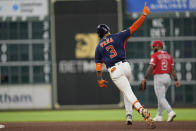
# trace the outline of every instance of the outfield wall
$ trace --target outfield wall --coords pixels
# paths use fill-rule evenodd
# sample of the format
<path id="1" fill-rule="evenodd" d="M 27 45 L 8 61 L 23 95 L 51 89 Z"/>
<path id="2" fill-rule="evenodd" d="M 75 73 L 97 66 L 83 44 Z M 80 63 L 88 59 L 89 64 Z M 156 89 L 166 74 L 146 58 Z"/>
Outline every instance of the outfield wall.
<path id="1" fill-rule="evenodd" d="M 107 23 L 111 28 L 111 32 L 115 33 L 127 28 L 135 22 L 141 14 L 143 5 L 133 12 L 127 11 L 127 5 L 126 0 L 93 0 L 82 1 L 44 0 L 37 0 L 33 1 L 19 0 L 15 3 L 6 4 L 8 0 L 2 0 L 0 3 L 0 98 L 1 110 L 14 109 L 70 109 L 123 108 L 122 96 L 110 79 L 106 69 L 103 70 L 104 79 L 109 80 L 109 87 L 104 89 L 97 86 L 96 79 L 96 75 L 94 59 L 94 50 L 99 40 L 96 34 L 96 26 L 101 23 Z M 152 52 L 149 46 L 153 40 L 159 39 L 164 41 L 164 50 L 168 51 L 174 58 L 177 75 L 181 84 L 181 88 L 175 88 L 174 85 L 168 90 L 167 97 L 172 106 L 187 107 L 196 107 L 196 25 L 196 12 L 187 8 L 180 11 L 167 11 L 161 12 L 152 11 L 143 24 L 133 35 L 128 41 L 126 47 L 127 57 L 132 67 L 132 73 L 133 73 L 131 85 L 134 92 L 143 105 L 152 107 L 156 107 L 156 98 L 154 93 L 152 76 L 148 79 L 146 92 L 139 92 L 137 86 L 142 79 L 147 68 L 150 56 Z M 1 13 L 7 9 L 3 6 L 9 6 L 9 14 Z M 28 14 L 27 6 L 35 12 Z M 154 0 L 149 4 L 147 1 L 147 5 L 151 5 L 158 0 Z M 22 7 L 26 12 L 18 13 Z M 172 1 L 174 6 L 177 1 Z M 161 5 L 166 3 L 157 3 Z"/>

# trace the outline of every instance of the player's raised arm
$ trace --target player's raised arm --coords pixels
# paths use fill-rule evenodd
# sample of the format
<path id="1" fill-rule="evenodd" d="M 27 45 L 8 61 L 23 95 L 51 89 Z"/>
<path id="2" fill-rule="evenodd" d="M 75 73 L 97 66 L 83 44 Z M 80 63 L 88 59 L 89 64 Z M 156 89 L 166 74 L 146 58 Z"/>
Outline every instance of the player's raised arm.
<path id="1" fill-rule="evenodd" d="M 131 34 L 137 30 L 142 24 L 148 14 L 149 14 L 150 10 L 146 4 L 146 3 L 145 1 L 145 5 L 143 9 L 143 13 L 141 17 L 135 22 L 134 23 L 129 29 L 130 29 L 130 32 Z"/>
<path id="2" fill-rule="evenodd" d="M 146 1 L 145 4 L 143 11 L 143 15 L 146 16 L 149 14 L 150 10 L 146 4 Z"/>

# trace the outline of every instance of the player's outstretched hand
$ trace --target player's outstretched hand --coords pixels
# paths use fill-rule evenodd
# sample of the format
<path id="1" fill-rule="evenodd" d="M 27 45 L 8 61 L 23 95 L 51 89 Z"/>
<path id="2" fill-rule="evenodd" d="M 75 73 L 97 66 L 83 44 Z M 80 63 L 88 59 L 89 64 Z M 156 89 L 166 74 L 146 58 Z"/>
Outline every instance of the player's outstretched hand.
<path id="1" fill-rule="evenodd" d="M 146 4 L 146 1 L 145 4 L 143 11 L 143 15 L 146 16 L 149 14 L 150 10 Z"/>
<path id="2" fill-rule="evenodd" d="M 180 85 L 179 81 L 175 81 L 175 85 L 176 87 L 180 87 Z"/>
<path id="3" fill-rule="evenodd" d="M 105 84 L 109 82 L 108 81 L 102 80 L 97 80 L 99 86 L 104 88 L 108 86 Z"/>

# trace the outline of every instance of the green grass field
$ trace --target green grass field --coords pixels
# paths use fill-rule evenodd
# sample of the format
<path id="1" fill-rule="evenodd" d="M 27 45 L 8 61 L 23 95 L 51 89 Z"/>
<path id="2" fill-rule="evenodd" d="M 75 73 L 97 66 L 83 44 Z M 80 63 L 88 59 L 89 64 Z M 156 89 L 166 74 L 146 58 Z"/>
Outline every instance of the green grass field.
<path id="1" fill-rule="evenodd" d="M 125 110 L 123 109 L 114 109 L 108 110 L 110 109 L 106 110 L 70 110 L 42 111 L 16 111 L 4 112 L 0 112 L 0 122 L 37 122 L 44 121 L 42 122 L 57 121 L 124 121 L 125 119 Z M 192 108 L 188 109 L 189 108 L 177 108 L 173 110 L 177 113 L 176 121 L 192 121 L 192 120 L 196 121 L 196 108 Z M 139 121 L 144 119 L 137 113 L 139 112 L 134 111 L 133 114 L 133 120 L 135 121 Z M 153 118 L 156 114 L 156 109 L 149 109 L 150 113 L 151 111 L 151 115 Z M 167 114 L 165 110 L 163 117 L 165 121 L 167 118 Z"/>

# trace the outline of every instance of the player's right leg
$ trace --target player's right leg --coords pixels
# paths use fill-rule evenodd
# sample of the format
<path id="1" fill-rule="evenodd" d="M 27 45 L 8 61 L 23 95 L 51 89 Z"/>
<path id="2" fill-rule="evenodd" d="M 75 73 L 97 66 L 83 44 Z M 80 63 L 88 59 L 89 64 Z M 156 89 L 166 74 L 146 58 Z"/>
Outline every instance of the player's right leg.
<path id="1" fill-rule="evenodd" d="M 156 127 L 150 115 L 150 114 L 147 109 L 142 108 L 141 110 L 141 114 L 144 118 L 144 119 L 151 128 L 156 128 Z"/>

